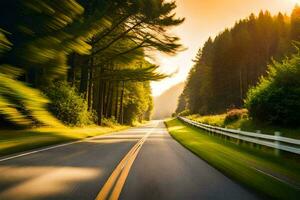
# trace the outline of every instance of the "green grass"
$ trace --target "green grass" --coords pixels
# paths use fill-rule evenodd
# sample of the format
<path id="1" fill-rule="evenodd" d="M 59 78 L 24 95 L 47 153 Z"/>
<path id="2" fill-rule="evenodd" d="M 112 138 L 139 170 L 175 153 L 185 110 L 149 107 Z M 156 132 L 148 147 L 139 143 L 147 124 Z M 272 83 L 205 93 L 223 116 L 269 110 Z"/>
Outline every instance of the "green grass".
<path id="1" fill-rule="evenodd" d="M 300 184 L 300 167 L 299 160 L 294 158 L 279 157 L 270 152 L 264 152 L 262 148 L 260 150 L 241 145 L 241 146 L 234 143 L 215 136 L 211 136 L 199 129 L 184 124 L 176 119 L 166 121 L 166 124 L 171 135 L 184 146 L 210 164 L 234 180 L 256 191 L 263 196 L 278 199 L 299 199 L 300 191 L 293 186 L 288 185 L 293 182 Z M 261 170 L 270 174 L 276 175 L 278 177 L 285 177 L 289 184 L 276 180 L 270 176 L 260 172 L 257 169 Z"/>
<path id="2" fill-rule="evenodd" d="M 226 114 L 219 114 L 221 115 L 216 115 L 204 116 L 194 115 L 188 116 L 186 117 L 190 119 L 199 122 L 211 125 L 216 126 L 224 127 L 234 129 L 240 129 L 246 131 L 255 132 L 259 129 L 263 134 L 274 135 L 274 133 L 278 131 L 280 132 L 282 136 L 287 137 L 298 139 L 300 139 L 300 128 L 290 128 L 271 125 L 255 121 L 251 120 L 253 119 L 247 118 L 239 119 L 230 123 L 226 124 L 225 121 Z"/>
<path id="3" fill-rule="evenodd" d="M 12 130 L 6 130 L 8 131 L 2 130 L 0 132 L 0 156 L 3 156 L 24 151 L 55 144 L 78 140 L 99 135 L 105 134 L 111 132 L 118 131 L 129 127 L 125 126 L 117 126 L 113 127 L 98 127 L 76 128 L 42 128 L 27 130 L 18 130 L 20 131 Z"/>

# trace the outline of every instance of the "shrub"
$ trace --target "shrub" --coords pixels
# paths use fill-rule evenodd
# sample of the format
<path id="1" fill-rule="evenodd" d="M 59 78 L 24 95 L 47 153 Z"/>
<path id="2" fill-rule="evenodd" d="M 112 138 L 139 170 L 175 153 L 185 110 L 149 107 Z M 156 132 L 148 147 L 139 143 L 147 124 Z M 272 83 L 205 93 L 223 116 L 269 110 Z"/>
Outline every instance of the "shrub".
<path id="1" fill-rule="evenodd" d="M 286 59 L 281 63 L 275 61 L 269 66 L 268 75 L 260 79 L 259 84 L 255 87 L 251 88 L 248 93 L 245 102 L 245 106 L 248 108 L 250 116 L 256 119 L 261 121 L 279 125 L 292 126 L 300 125 L 300 57 L 298 53 L 289 58 Z"/>
<path id="2" fill-rule="evenodd" d="M 227 112 L 225 117 L 224 122 L 225 126 L 227 124 L 229 124 L 239 120 L 240 119 L 246 118 L 248 115 L 248 110 L 246 109 L 232 109 Z"/>
<path id="3" fill-rule="evenodd" d="M 102 124 L 103 126 L 112 127 L 119 125 L 116 119 L 114 118 L 116 117 L 111 117 L 113 118 L 105 118 L 102 120 Z"/>
<path id="4" fill-rule="evenodd" d="M 49 106 L 50 111 L 60 120 L 67 125 L 74 126 L 80 126 L 93 124 L 95 122 L 95 118 L 93 113 L 88 111 L 87 103 L 81 96 L 77 94 L 76 90 L 72 87 L 66 82 L 60 81 L 47 88 L 44 90 L 47 96 L 50 98 L 51 102 Z"/>
<path id="5" fill-rule="evenodd" d="M 195 115 L 191 115 L 186 118 L 202 123 L 207 124 L 214 126 L 217 126 L 224 127 L 224 124 L 225 114 L 216 115 L 212 115 L 202 116 L 198 114 L 193 114 Z"/>
<path id="6" fill-rule="evenodd" d="M 177 115 L 182 116 L 187 116 L 191 114 L 190 110 L 185 110 L 181 112 Z"/>

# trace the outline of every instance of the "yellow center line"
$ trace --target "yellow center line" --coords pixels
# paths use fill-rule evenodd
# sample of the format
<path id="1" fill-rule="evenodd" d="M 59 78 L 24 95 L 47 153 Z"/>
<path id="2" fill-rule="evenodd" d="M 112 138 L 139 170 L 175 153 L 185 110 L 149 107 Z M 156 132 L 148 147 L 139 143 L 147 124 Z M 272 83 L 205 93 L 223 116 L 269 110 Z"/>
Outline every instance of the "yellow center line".
<path id="1" fill-rule="evenodd" d="M 127 178 L 132 165 L 138 154 L 142 146 L 151 133 L 155 130 L 153 128 L 152 130 L 148 132 L 145 136 L 136 143 L 121 161 L 112 173 L 98 194 L 96 198 L 96 200 L 117 200 L 119 197 L 123 187 Z"/>

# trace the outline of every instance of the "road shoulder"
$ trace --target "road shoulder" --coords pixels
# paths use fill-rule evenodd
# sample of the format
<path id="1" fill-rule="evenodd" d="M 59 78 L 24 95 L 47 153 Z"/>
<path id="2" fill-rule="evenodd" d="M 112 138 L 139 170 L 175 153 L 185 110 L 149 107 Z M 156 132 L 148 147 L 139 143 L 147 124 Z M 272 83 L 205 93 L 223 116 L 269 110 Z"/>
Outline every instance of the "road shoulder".
<path id="1" fill-rule="evenodd" d="M 201 130 L 186 125 L 176 119 L 166 121 L 169 132 L 173 138 L 202 159 L 232 179 L 257 192 L 268 197 L 283 199 L 296 199 L 299 197 L 300 191 L 289 185 L 261 172 L 253 167 L 253 165 L 274 170 L 276 170 L 280 173 L 284 173 L 288 175 L 294 174 L 294 177 L 299 177 L 300 170 L 296 163 L 290 162 L 290 165 L 286 165 L 286 160 L 284 161 L 269 154 L 264 155 L 258 150 L 249 150 L 214 136 L 210 136 Z"/>
<path id="2" fill-rule="evenodd" d="M 0 130 L 0 160 L 8 157 L 15 156 L 19 154 L 27 153 L 34 150 L 40 150 L 46 148 L 50 148 L 54 146 L 67 144 L 68 143 L 83 140 L 85 139 L 115 132 L 128 129 L 128 126 L 117 126 L 115 127 L 98 127 L 76 128 L 42 128 L 27 130 Z"/>

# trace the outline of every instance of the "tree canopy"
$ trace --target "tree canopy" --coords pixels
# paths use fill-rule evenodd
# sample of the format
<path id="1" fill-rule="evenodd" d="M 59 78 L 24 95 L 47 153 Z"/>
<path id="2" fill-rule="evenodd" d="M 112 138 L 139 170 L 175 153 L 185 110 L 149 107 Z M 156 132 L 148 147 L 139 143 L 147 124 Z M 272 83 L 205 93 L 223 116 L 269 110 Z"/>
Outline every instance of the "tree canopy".
<path id="1" fill-rule="evenodd" d="M 157 51 L 169 54 L 174 54 L 183 49 L 178 37 L 170 33 L 170 28 L 180 25 L 185 19 L 178 18 L 174 10 L 176 6 L 175 2 L 160 0 L 69 0 L 64 1 L 56 0 L 13 0 L 0 2 L 0 56 L 1 60 L 0 67 L 0 73 L 1 83 L 10 82 L 10 86 L 2 84 L 3 89 L 0 94 L 0 118 L 7 123 L 19 124 L 23 125 L 22 121 L 27 124 L 51 124 L 54 119 L 48 112 L 48 104 L 55 106 L 60 98 L 52 95 L 63 94 L 63 90 L 70 86 L 70 91 L 75 91 L 65 98 L 77 99 L 81 106 L 88 112 L 94 113 L 97 123 L 101 124 L 103 118 L 115 118 L 121 123 L 125 121 L 131 123 L 133 118 L 139 120 L 150 117 L 139 113 L 150 113 L 152 106 L 151 92 L 148 82 L 162 79 L 167 76 L 156 71 L 158 66 L 151 64 L 147 59 L 149 51 Z M 144 93 L 145 97 L 134 100 L 132 109 L 139 108 L 131 117 L 125 116 L 124 109 L 128 109 L 127 98 L 133 95 L 139 96 Z M 44 111 L 43 115 L 50 117 L 42 121 L 38 116 L 34 114 L 36 109 Z M 56 93 L 49 89 L 62 81 L 69 82 L 62 87 L 58 84 L 56 89 L 62 91 Z M 51 112 L 55 115 L 60 112 Z M 88 105 L 85 109 L 84 102 Z"/>

